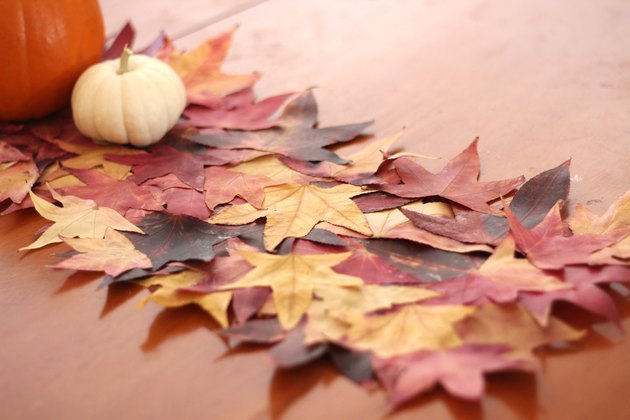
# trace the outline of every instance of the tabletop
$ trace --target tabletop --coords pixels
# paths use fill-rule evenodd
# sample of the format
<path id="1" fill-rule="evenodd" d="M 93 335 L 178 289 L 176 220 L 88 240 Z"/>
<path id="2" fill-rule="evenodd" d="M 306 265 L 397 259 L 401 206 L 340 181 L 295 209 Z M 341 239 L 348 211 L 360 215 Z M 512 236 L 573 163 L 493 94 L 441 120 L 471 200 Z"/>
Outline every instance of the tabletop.
<path id="1" fill-rule="evenodd" d="M 405 150 L 450 158 L 478 137 L 483 180 L 533 175 L 571 159 L 572 185 L 569 208 L 581 202 L 598 215 L 630 187 L 630 3 L 624 0 L 509 0 L 498 2 L 483 0 L 348 0 L 344 1 L 270 0 L 138 0 L 100 0 L 108 35 L 114 34 L 130 19 L 138 31 L 138 44 L 148 43 L 163 29 L 183 48 L 191 48 L 207 38 L 239 24 L 224 70 L 235 72 L 259 71 L 262 76 L 255 89 L 258 97 L 315 87 L 323 126 L 375 118 L 374 135 L 388 135 L 406 127 L 401 144 Z M 265 353 L 251 348 L 229 352 L 224 340 L 214 333 L 215 324 L 197 308 L 161 309 L 156 305 L 137 311 L 140 289 L 125 285 L 96 290 L 99 276 L 46 268 L 57 260 L 50 248 L 19 254 L 16 249 L 32 241 L 32 233 L 46 223 L 32 211 L 21 211 L 0 218 L 0 337 L 0 417 L 10 419 L 200 418 L 239 419 L 391 418 L 470 419 L 630 419 L 630 407 L 622 396 L 630 384 L 630 338 L 608 322 L 569 307 L 558 308 L 573 325 L 590 325 L 589 335 L 566 350 L 538 352 L 540 364 L 537 374 L 506 373 L 489 376 L 486 396 L 479 402 L 465 402 L 436 389 L 393 412 L 389 410 L 384 392 L 364 390 L 334 372 L 324 361 L 292 371 L 276 371 Z M 627 330 L 630 325 L 630 304 L 625 294 L 612 292 Z M 428 169 L 440 169 L 445 160 L 427 162 Z"/>

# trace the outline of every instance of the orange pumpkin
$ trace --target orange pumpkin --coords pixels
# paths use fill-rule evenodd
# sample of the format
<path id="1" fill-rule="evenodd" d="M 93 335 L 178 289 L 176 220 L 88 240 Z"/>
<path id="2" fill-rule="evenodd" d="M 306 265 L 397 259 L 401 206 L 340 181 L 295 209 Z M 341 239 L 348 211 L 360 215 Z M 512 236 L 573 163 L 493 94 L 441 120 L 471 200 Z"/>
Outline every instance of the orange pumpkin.
<path id="1" fill-rule="evenodd" d="M 41 117 L 61 108 L 69 102 L 73 86 L 80 75 L 87 67 L 100 60 L 103 51 L 104 37 L 104 27 L 98 0 L 4 0 L 0 17 L 0 49 L 4 58 L 0 68 L 0 120 L 21 120 Z"/>

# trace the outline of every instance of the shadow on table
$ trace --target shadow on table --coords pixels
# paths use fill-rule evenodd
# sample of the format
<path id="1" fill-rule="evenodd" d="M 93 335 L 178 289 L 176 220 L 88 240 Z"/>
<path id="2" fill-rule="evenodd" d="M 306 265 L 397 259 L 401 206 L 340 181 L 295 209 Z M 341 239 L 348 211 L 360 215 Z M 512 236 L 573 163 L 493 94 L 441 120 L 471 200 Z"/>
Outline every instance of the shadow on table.
<path id="1" fill-rule="evenodd" d="M 155 350 L 165 342 L 172 338 L 188 334 L 201 328 L 205 329 L 212 332 L 219 328 L 219 324 L 200 308 L 193 305 L 188 305 L 177 308 L 167 308 L 162 310 L 156 317 L 150 327 L 148 335 L 146 339 L 141 346 L 142 352 L 151 352 Z"/>

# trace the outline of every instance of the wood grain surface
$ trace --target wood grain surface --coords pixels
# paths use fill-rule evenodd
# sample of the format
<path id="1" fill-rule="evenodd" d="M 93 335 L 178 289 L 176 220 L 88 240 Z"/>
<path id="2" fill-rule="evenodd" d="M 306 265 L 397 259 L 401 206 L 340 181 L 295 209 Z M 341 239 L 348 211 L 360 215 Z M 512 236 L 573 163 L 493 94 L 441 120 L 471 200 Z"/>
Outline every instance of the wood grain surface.
<path id="1" fill-rule="evenodd" d="M 497 2 L 478 0 L 390 0 L 302 1 L 101 0 L 109 35 L 115 32 L 128 18 L 134 22 L 142 45 L 163 29 L 174 35 L 180 46 L 190 48 L 207 37 L 240 24 L 225 70 L 234 71 L 258 70 L 264 74 L 256 89 L 260 97 L 315 86 L 323 126 L 375 118 L 374 135 L 388 135 L 405 126 L 404 150 L 444 157 L 425 164 L 435 170 L 479 135 L 482 179 L 488 180 L 522 175 L 529 177 L 571 158 L 572 177 L 571 206 L 580 201 L 599 214 L 630 186 L 630 2 L 623 0 L 508 0 Z M 558 309 L 575 326 L 594 324 L 587 338 L 569 349 L 541 350 L 539 374 L 496 374 L 489 378 L 487 395 L 480 403 L 462 402 L 437 389 L 394 412 L 389 412 L 383 392 L 364 390 L 337 375 L 323 362 L 296 371 L 276 372 L 264 352 L 253 349 L 230 351 L 207 316 L 193 307 L 167 311 L 151 305 L 141 311 L 134 309 L 143 292 L 129 285 L 97 290 L 98 276 L 57 271 L 44 267 L 58 260 L 53 254 L 64 251 L 62 245 L 22 254 L 15 250 L 31 242 L 33 233 L 46 222 L 29 210 L 0 218 L 0 418 L 15 419 L 380 419 L 629 419 L 630 408 L 625 395 L 630 385 L 630 339 L 613 326 L 567 306 Z M 611 292 L 621 312 L 624 327 L 630 330 L 630 303 L 624 293 Z"/>

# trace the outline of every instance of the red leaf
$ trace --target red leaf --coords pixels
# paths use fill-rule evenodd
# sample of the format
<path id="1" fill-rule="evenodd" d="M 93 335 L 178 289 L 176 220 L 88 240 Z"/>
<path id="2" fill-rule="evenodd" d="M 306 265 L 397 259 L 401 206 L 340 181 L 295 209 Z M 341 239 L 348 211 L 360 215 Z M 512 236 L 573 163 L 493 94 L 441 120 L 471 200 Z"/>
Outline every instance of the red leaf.
<path id="1" fill-rule="evenodd" d="M 606 247 L 616 242 L 628 233 L 621 231 L 603 235 L 593 234 L 585 234 L 569 236 L 564 236 L 564 225 L 561 217 L 559 205 L 556 204 L 541 223 L 529 231 L 508 207 L 504 210 L 509 222 L 510 229 L 518 247 L 528 258 L 532 263 L 542 269 L 558 269 L 570 264 L 588 263 L 591 253 Z"/>
<path id="2" fill-rule="evenodd" d="M 65 195 L 73 195 L 81 198 L 94 200 L 98 205 L 111 208 L 124 215 L 130 209 L 139 209 L 157 211 L 164 210 L 162 205 L 164 201 L 161 192 L 158 188 L 151 186 L 139 186 L 132 182 L 125 180 L 118 180 L 107 176 L 92 170 L 78 170 L 68 169 L 68 172 L 80 179 L 86 185 L 70 186 L 61 189 Z"/>
<path id="3" fill-rule="evenodd" d="M 378 378 L 390 395 L 390 403 L 396 406 L 408 401 L 440 383 L 450 394 L 457 397 L 470 400 L 476 400 L 481 398 L 485 389 L 484 374 L 487 373 L 508 370 L 532 370 L 531 364 L 521 360 L 509 359 L 503 356 L 508 347 L 499 345 L 466 345 L 457 348 L 435 351 L 423 351 L 401 356 L 385 359 L 375 357 L 373 363 Z"/>
<path id="4" fill-rule="evenodd" d="M 203 168 L 207 160 L 202 156 L 183 152 L 164 144 L 157 144 L 148 150 L 152 153 L 133 155 L 105 155 L 108 160 L 129 165 L 133 165 L 133 170 L 134 174 L 128 179 L 139 184 L 147 180 L 172 173 L 189 186 L 199 191 L 203 191 L 205 179 Z"/>
<path id="5" fill-rule="evenodd" d="M 3 141 L 0 141 L 0 163 L 10 162 L 17 161 L 24 161 L 29 160 L 29 157 L 27 156 L 18 149 Z"/>
<path id="6" fill-rule="evenodd" d="M 190 126 L 202 128 L 218 128 L 238 130 L 257 130 L 270 128 L 278 124 L 278 121 L 270 121 L 269 119 L 282 105 L 293 94 L 284 94 L 268 98 L 259 102 L 227 110 L 223 109 L 214 110 L 198 106 L 190 106 L 184 112 L 184 116 L 188 119 L 182 124 L 185 126 Z"/>
<path id="7" fill-rule="evenodd" d="M 339 264 L 333 267 L 334 272 L 362 278 L 365 284 L 418 284 L 421 280 L 411 274 L 396 267 L 377 255 L 371 253 L 364 247 L 360 241 L 350 238 L 345 241 L 348 248 L 333 247 L 315 243 L 308 240 L 296 240 L 294 245 L 293 252 L 303 254 L 341 252 L 349 250 L 353 252 L 351 256 Z"/>
<path id="8" fill-rule="evenodd" d="M 401 197 L 418 198 L 433 196 L 440 196 L 477 211 L 488 213 L 496 212 L 487 203 L 505 195 L 523 183 L 523 177 L 489 182 L 478 182 L 480 168 L 477 147 L 478 139 L 474 139 L 470 146 L 453 159 L 437 174 L 431 173 L 408 158 L 402 158 L 395 161 L 396 170 L 403 183 L 396 185 L 385 185 L 379 186 L 382 190 Z"/>
<path id="9" fill-rule="evenodd" d="M 198 219 L 205 220 L 209 218 L 211 213 L 207 206 L 206 206 L 204 193 L 190 188 L 170 188 L 163 191 L 163 195 L 167 210 L 170 214 L 186 215 L 194 217 Z"/>
<path id="10" fill-rule="evenodd" d="M 282 126 L 274 128 L 252 132 L 232 131 L 217 131 L 190 137 L 192 141 L 209 146 L 226 149 L 252 149 L 268 153 L 276 153 L 296 159 L 312 161 L 320 161 L 325 160 L 340 164 L 348 163 L 324 146 L 331 145 L 352 140 L 361 133 L 363 129 L 372 124 L 371 122 L 324 128 L 315 128 L 317 112 L 317 106 L 311 91 L 307 91 L 290 102 L 286 107 L 280 119 Z"/>
<path id="11" fill-rule="evenodd" d="M 462 242 L 498 244 L 510 229 L 506 218 L 453 206 L 455 219 L 427 215 L 402 209 L 403 213 L 418 227 L 439 235 L 445 236 Z M 557 167 L 541 173 L 528 180 L 516 193 L 510 204 L 510 208 L 526 227 L 531 228 L 540 223 L 556 202 L 566 200 L 569 192 L 569 160 Z"/>
<path id="12" fill-rule="evenodd" d="M 630 266 L 611 266 L 591 267 L 582 265 L 565 267 L 563 271 L 564 280 L 574 285 L 574 289 L 561 290 L 545 293 L 527 293 L 522 295 L 522 303 L 541 325 L 547 325 L 553 305 L 556 301 L 563 301 L 568 302 L 614 322 L 620 327 L 620 318 L 612 298 L 597 286 L 599 284 L 630 281 Z"/>

